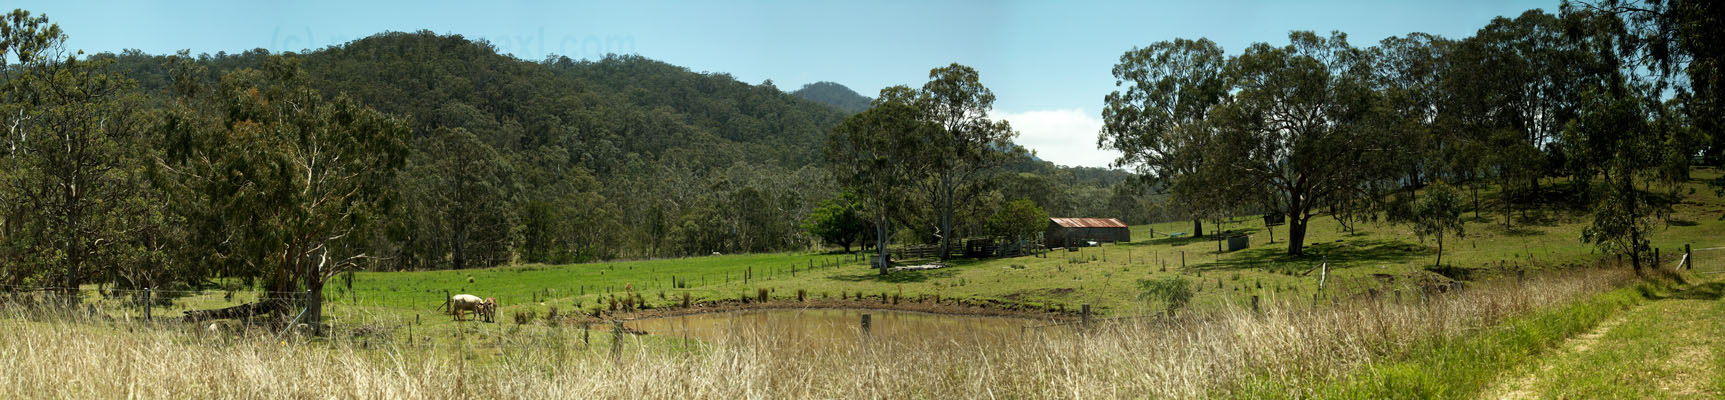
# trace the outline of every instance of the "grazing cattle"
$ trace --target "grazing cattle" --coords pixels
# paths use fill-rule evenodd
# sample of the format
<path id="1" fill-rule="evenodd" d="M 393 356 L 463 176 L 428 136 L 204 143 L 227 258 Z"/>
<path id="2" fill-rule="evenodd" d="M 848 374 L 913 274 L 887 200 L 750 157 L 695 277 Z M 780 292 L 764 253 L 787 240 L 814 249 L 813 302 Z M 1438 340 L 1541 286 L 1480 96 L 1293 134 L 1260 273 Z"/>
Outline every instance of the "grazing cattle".
<path id="1" fill-rule="evenodd" d="M 476 296 L 467 294 L 458 294 L 450 298 L 448 305 L 451 313 L 455 321 L 463 321 L 463 318 L 467 312 L 471 311 L 477 314 L 482 312 L 484 300 Z"/>
<path id="2" fill-rule="evenodd" d="M 498 304 L 496 298 L 489 298 L 482 299 L 482 306 L 479 313 L 485 322 L 494 323 L 495 314 Z"/>

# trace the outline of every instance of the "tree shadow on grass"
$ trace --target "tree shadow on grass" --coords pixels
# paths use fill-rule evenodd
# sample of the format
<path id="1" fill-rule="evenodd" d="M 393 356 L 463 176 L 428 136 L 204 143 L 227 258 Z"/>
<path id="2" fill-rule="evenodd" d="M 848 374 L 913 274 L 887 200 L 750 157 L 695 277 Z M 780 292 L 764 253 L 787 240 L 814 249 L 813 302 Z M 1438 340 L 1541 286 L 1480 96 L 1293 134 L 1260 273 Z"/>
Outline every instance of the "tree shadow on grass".
<path id="1" fill-rule="evenodd" d="M 1533 229 L 1519 225 L 1500 230 L 1505 236 L 1520 237 L 1525 237 L 1542 235 L 1546 232 L 1537 229 Z"/>
<path id="2" fill-rule="evenodd" d="M 941 268 L 943 269 L 911 271 L 893 271 L 883 276 L 875 268 L 863 273 L 853 274 L 838 274 L 827 277 L 834 281 L 855 282 L 898 283 L 906 283 L 923 282 L 933 279 L 954 277 L 957 273 L 956 267 Z"/>
<path id="3" fill-rule="evenodd" d="M 956 275 L 959 269 L 970 266 L 979 264 L 985 261 L 971 258 L 955 258 L 944 261 L 930 259 L 895 260 L 893 264 L 899 266 L 941 263 L 949 265 L 949 267 L 931 270 L 893 271 L 883 276 L 877 269 L 869 268 L 864 272 L 860 270 L 854 274 L 837 274 L 829 276 L 830 280 L 850 282 L 902 283 L 923 282 L 932 279 L 948 278 Z"/>
<path id="4" fill-rule="evenodd" d="M 1691 300 L 1718 300 L 1725 297 L 1725 282 L 1711 282 L 1693 287 L 1671 294 L 1667 298 Z"/>
<path id="5" fill-rule="evenodd" d="M 1366 239 L 1319 243 L 1308 245 L 1301 256 L 1287 256 L 1285 247 L 1266 247 L 1241 250 L 1218 262 L 1197 265 L 1190 268 L 1201 271 L 1257 269 L 1264 269 L 1271 272 L 1292 273 L 1304 273 L 1328 259 L 1332 269 L 1374 263 L 1402 263 L 1431 252 L 1423 246 L 1398 240 Z"/>
<path id="6" fill-rule="evenodd" d="M 1133 242 L 1134 245 L 1155 245 L 1180 246 L 1197 242 L 1209 242 L 1215 240 L 1209 236 L 1199 237 L 1188 235 L 1178 237 L 1161 237 L 1143 241 Z"/>

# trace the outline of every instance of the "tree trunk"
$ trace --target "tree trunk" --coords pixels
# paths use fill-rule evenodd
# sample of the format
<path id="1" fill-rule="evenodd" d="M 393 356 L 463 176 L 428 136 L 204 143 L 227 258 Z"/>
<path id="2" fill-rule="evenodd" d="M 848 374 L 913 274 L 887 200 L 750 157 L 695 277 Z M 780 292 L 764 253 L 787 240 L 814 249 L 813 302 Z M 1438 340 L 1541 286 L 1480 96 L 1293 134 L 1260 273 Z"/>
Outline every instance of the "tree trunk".
<path id="1" fill-rule="evenodd" d="M 1443 235 L 1440 233 L 1437 238 L 1437 243 L 1438 247 L 1436 263 L 1433 265 L 1441 267 L 1441 260 L 1444 247 Z"/>
<path id="2" fill-rule="evenodd" d="M 954 210 L 953 203 L 954 189 L 944 189 L 940 215 L 940 245 L 941 253 L 939 257 L 940 260 L 947 260 L 951 251 L 951 241 L 953 237 L 952 227 Z"/>
<path id="3" fill-rule="evenodd" d="M 1478 184 L 1472 185 L 1473 201 L 1473 211 L 1475 215 L 1475 218 L 1479 218 L 1480 212 L 1479 200 L 1478 191 Z"/>
<path id="4" fill-rule="evenodd" d="M 889 228 L 888 224 L 890 223 L 887 218 L 881 217 L 877 219 L 876 227 L 877 237 L 875 245 L 878 256 L 878 264 L 879 274 L 883 276 L 887 275 L 887 270 L 889 262 L 889 254 L 887 245 L 888 241 Z"/>
<path id="5" fill-rule="evenodd" d="M 451 237 L 452 263 L 452 269 L 465 269 L 466 265 L 465 247 L 466 223 L 457 222 Z"/>
<path id="6" fill-rule="evenodd" d="M 1303 255 L 1303 244 L 1306 234 L 1308 220 L 1304 217 L 1295 217 L 1291 216 L 1288 219 L 1288 241 L 1289 245 L 1287 254 L 1291 256 L 1298 256 Z"/>
<path id="7" fill-rule="evenodd" d="M 66 289 L 66 305 L 75 306 L 79 301 L 78 297 L 79 277 L 83 251 L 80 246 L 82 238 L 78 231 L 80 215 L 76 200 L 78 195 L 74 188 L 78 187 L 74 176 L 74 182 L 66 188 L 64 228 L 66 231 L 66 259 L 67 265 L 65 281 Z"/>
<path id="8" fill-rule="evenodd" d="M 1638 249 L 1632 247 L 1631 252 L 1630 250 L 1631 255 L 1632 267 L 1637 276 L 1641 275 L 1642 266 L 1640 262 L 1640 253 Z"/>
<path id="9" fill-rule="evenodd" d="M 322 308 L 324 295 L 322 289 L 325 282 L 321 278 L 321 273 L 315 273 L 309 277 L 308 275 L 306 310 L 304 318 L 304 323 L 308 324 L 315 336 L 324 336 L 325 330 L 322 321 Z"/>
<path id="10" fill-rule="evenodd" d="M 1203 226 L 1201 218 L 1193 218 L 1193 237 L 1200 237 L 1204 235 L 1203 230 Z"/>

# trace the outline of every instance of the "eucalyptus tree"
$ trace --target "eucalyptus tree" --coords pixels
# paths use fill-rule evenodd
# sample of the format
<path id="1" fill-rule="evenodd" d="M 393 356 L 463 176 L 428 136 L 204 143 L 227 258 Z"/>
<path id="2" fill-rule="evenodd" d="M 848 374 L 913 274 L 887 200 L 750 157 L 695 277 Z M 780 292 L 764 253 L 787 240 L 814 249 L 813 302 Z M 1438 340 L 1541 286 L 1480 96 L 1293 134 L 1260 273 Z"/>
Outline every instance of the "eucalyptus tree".
<path id="1" fill-rule="evenodd" d="M 15 10 L 0 18 L 0 124 L 7 131 L 0 139 L 0 269 L 7 284 L 64 287 L 73 302 L 78 287 L 96 274 L 114 271 L 97 271 L 96 266 L 138 262 L 153 246 L 131 246 L 159 221 L 145 221 L 152 204 L 133 200 L 144 194 L 141 163 L 131 150 L 150 123 L 141 98 L 130 92 L 136 83 L 111 68 L 112 57 L 84 57 L 82 52 L 65 49 L 66 34 L 45 16 L 33 16 L 27 11 Z"/>
<path id="2" fill-rule="evenodd" d="M 305 293 L 305 319 L 320 329 L 323 287 L 328 279 L 371 260 L 378 214 L 388 207 L 385 188 L 405 162 L 409 129 L 405 121 L 360 105 L 342 93 L 330 98 L 313 89 L 294 56 L 270 56 L 261 69 L 239 69 L 224 74 L 203 104 L 206 112 L 216 114 L 214 129 L 169 130 L 168 143 L 179 143 L 159 164 L 168 178 L 176 180 L 184 202 L 201 205 L 185 216 L 190 224 L 203 227 L 221 235 L 198 243 L 238 268 L 237 273 L 263 280 L 273 300 L 279 303 L 299 296 L 288 293 Z M 204 121 L 193 114 L 170 115 L 166 125 L 192 126 Z"/>
<path id="3" fill-rule="evenodd" d="M 439 128 L 419 146 L 421 150 L 409 158 L 411 163 L 403 175 L 420 186 L 422 196 L 402 200 L 413 204 L 418 213 L 429 218 L 422 221 L 427 224 L 416 228 L 430 232 L 448 246 L 434 246 L 435 253 L 425 255 L 441 261 L 447 253 L 450 267 L 457 269 L 473 267 L 490 267 L 510 262 L 513 243 L 512 228 L 517 217 L 513 208 L 515 190 L 510 172 L 515 170 L 502 155 L 475 135 L 462 128 Z"/>
<path id="4" fill-rule="evenodd" d="M 1582 231 L 1581 240 L 1608 252 L 1629 255 L 1633 266 L 1639 272 L 1644 265 L 1643 256 L 1651 247 L 1649 236 L 1663 225 L 1670 215 L 1670 204 L 1644 189 L 1656 175 L 1661 158 L 1670 154 L 1661 150 L 1664 144 L 1650 122 L 1649 102 L 1636 90 L 1620 80 L 1608 86 L 1596 87 L 1584 93 L 1582 114 L 1569 128 L 1569 133 L 1586 141 L 1602 163 L 1603 193 L 1594 205 L 1592 223 Z"/>
<path id="5" fill-rule="evenodd" d="M 1430 237 L 1435 239 L 1437 246 L 1437 256 L 1433 264 L 1440 267 L 1446 238 L 1452 236 L 1460 237 L 1465 234 L 1465 226 L 1461 218 L 1463 211 L 1459 193 L 1449 185 L 1440 181 L 1427 188 L 1427 194 L 1412 207 L 1414 233 L 1422 238 Z"/>
<path id="6" fill-rule="evenodd" d="M 920 164 L 925 177 L 916 182 L 932 203 L 933 219 L 944 259 L 950 253 L 952 241 L 958 236 L 954 228 L 959 211 L 986 190 L 988 174 L 1022 154 L 1024 150 L 1010 142 L 1016 134 L 1007 122 L 991 120 L 988 115 L 995 100 L 994 94 L 980 82 L 980 75 L 974 68 L 954 63 L 948 66 L 932 69 L 929 74 L 930 80 L 919 89 L 897 86 L 883 89 L 874 104 L 900 103 L 917 107 L 922 118 L 942 129 L 931 133 L 923 149 L 910 161 Z"/>
<path id="7" fill-rule="evenodd" d="M 1455 138 L 1436 130 L 1437 104 L 1442 95 L 1440 86 L 1441 60 L 1452 42 L 1439 36 L 1422 33 L 1411 33 L 1404 36 L 1386 38 L 1367 51 L 1372 64 L 1374 86 L 1382 95 L 1388 131 L 1403 148 L 1396 162 L 1405 172 L 1404 181 L 1411 187 L 1420 187 L 1424 181 L 1437 178 L 1449 172 L 1449 166 L 1444 163 L 1456 150 Z"/>
<path id="8" fill-rule="evenodd" d="M 1098 139 L 1098 147 L 1116 149 L 1123 154 L 1111 164 L 1116 167 L 1128 167 L 1138 173 L 1171 187 L 1186 209 L 1192 211 L 1194 236 L 1203 236 L 1203 218 L 1220 212 L 1218 190 L 1227 187 L 1227 182 L 1218 182 L 1215 175 L 1227 172 L 1202 169 L 1204 153 L 1214 139 L 1214 128 L 1207 123 L 1210 111 L 1227 97 L 1230 88 L 1226 72 L 1227 60 L 1221 47 L 1212 41 L 1201 38 L 1196 40 L 1182 39 L 1160 42 L 1127 51 L 1113 68 L 1116 86 L 1123 88 L 1106 96 L 1102 117 L 1104 124 Z"/>
<path id="9" fill-rule="evenodd" d="M 1596 51 L 1607 52 L 1620 58 L 1634 72 L 1646 73 L 1653 91 L 1669 100 L 1658 115 L 1660 120 L 1686 127 L 1678 136 L 1678 150 L 1699 154 L 1703 162 L 1717 166 L 1725 166 L 1725 120 L 1725 77 L 1720 71 L 1725 54 L 1719 43 L 1725 43 L 1725 24 L 1720 24 L 1718 15 L 1725 14 L 1725 5 L 1715 1 L 1687 0 L 1606 0 L 1573 2 L 1566 0 L 1560 8 L 1572 34 L 1589 38 L 1598 44 Z M 1710 182 L 1721 192 L 1725 192 L 1725 177 Z M 1687 168 L 1677 170 L 1686 174 Z"/>
<path id="10" fill-rule="evenodd" d="M 851 115 L 832 130 L 825 149 L 828 168 L 836 181 L 857 195 L 874 226 L 880 274 L 885 275 L 890 262 L 887 249 L 893 222 L 904 214 L 907 208 L 905 192 L 918 182 L 926 172 L 918 159 L 933 140 L 942 134 L 942 127 L 927 120 L 920 108 L 897 102 L 882 102 L 860 113 Z"/>
<path id="11" fill-rule="evenodd" d="M 1266 208 L 1287 212 L 1289 229 L 1288 255 L 1302 255 L 1308 222 L 1325 205 L 1370 194 L 1361 190 L 1367 183 L 1382 180 L 1396 171 L 1380 168 L 1394 151 L 1393 138 L 1383 134 L 1377 109 L 1378 95 L 1371 87 L 1369 68 L 1362 51 L 1349 45 L 1344 34 L 1337 32 L 1326 38 L 1307 31 L 1290 33 L 1290 44 L 1279 47 L 1257 42 L 1229 63 L 1228 71 L 1236 89 L 1231 97 L 1211 110 L 1210 122 L 1218 127 L 1209 146 L 1204 146 L 1203 160 L 1196 168 L 1209 174 L 1224 173 L 1237 174 L 1245 186 L 1267 188 Z"/>

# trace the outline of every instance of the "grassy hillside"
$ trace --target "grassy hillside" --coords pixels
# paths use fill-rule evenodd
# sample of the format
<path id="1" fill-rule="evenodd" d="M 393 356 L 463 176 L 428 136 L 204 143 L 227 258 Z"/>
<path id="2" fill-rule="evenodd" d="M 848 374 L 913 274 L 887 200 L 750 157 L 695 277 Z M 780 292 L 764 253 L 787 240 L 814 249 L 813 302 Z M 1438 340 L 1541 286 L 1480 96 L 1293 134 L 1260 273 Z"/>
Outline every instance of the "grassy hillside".
<path id="1" fill-rule="evenodd" d="M 63 397 L 200 396 L 268 393 L 289 396 L 495 397 L 505 394 L 694 397 L 965 397 L 987 392 L 1006 397 L 1155 397 L 1467 398 L 1503 390 L 1568 397 L 1660 391 L 1680 398 L 1717 393 L 1718 369 L 1626 360 L 1673 356 L 1707 364 L 1708 329 L 1686 327 L 1716 312 L 1699 301 L 1718 297 L 1717 275 L 1659 273 L 1649 282 L 1610 262 L 1592 266 L 1600 257 L 1576 239 L 1584 220 L 1575 210 L 1545 209 L 1540 223 L 1504 229 L 1493 215 L 1502 205 L 1488 202 L 1446 264 L 1472 280 L 1466 290 L 1406 298 L 1358 296 L 1369 287 L 1390 290 L 1424 280 L 1449 279 L 1427 270 L 1435 254 L 1398 226 L 1366 224 L 1350 235 L 1329 221 L 1319 221 L 1308 258 L 1285 259 L 1274 246 L 1218 255 L 1208 239 L 1166 238 L 1165 232 L 1186 230 L 1185 222 L 1134 227 L 1135 242 L 1036 257 L 958 262 L 953 268 L 879 276 L 842 255 L 784 253 L 565 265 L 528 265 L 480 270 L 357 274 L 349 291 L 340 279 L 329 289 L 335 335 L 315 339 L 260 326 L 237 333 L 175 323 L 142 325 L 117 296 L 92 299 L 105 318 L 9 307 L 0 329 L 0 352 L 26 368 L 0 378 L 0 387 Z M 993 332 L 983 343 L 827 340 L 816 346 L 766 330 L 742 329 L 711 342 L 687 342 L 674 337 L 625 335 L 618 342 L 604 329 L 584 330 L 577 324 L 511 323 L 512 315 L 591 307 L 605 291 L 629 284 L 650 303 L 670 306 L 683 292 L 703 299 L 734 298 L 767 287 L 784 304 L 789 291 L 895 293 L 1061 305 L 1091 304 L 1110 316 L 1129 316 L 1161 308 L 1136 301 L 1135 280 L 1182 274 L 1202 286 L 1189 318 L 1108 320 L 1081 336 L 1064 329 Z M 1676 222 L 1653 238 L 1663 250 L 1694 244 L 1701 271 L 1719 272 L 1725 243 L 1724 200 L 1697 185 L 1720 172 L 1698 170 L 1694 193 L 1675 209 Z M 498 324 L 454 323 L 434 309 L 447 289 L 503 298 L 505 306 Z M 156 316 L 174 316 L 173 310 L 249 301 L 205 292 L 156 309 Z M 1310 305 L 1317 277 L 1295 271 L 1327 257 L 1334 267 L 1320 304 Z M 327 385 L 296 385 L 274 377 L 287 370 Z M 1253 293 L 1270 300 L 1255 314 L 1242 303 Z M 1266 236 L 1260 225 L 1243 222 L 1222 227 Z M 1556 384 L 1534 370 L 1549 371 L 1583 386 Z M 124 387 L 97 377 L 140 376 Z M 669 287 L 671 275 L 690 283 L 688 289 Z M 208 360 L 188 367 L 169 360 Z M 1573 340 L 1596 340 L 1580 351 Z M 91 385 L 62 385 L 68 378 Z M 841 326 L 835 335 L 856 335 Z"/>
<path id="2" fill-rule="evenodd" d="M 1351 234 L 1330 218 L 1314 219 L 1306 257 L 1286 258 L 1286 226 L 1266 230 L 1259 219 L 1243 218 L 1218 228 L 1251 235 L 1252 249 L 1217 253 L 1217 242 L 1206 238 L 1169 238 L 1166 233 L 1190 231 L 1189 221 L 1133 226 L 1133 242 L 1051 253 L 1038 257 L 954 261 L 950 269 L 896 272 L 884 277 L 850 255 L 818 253 L 751 254 L 567 265 L 524 265 L 480 270 L 362 273 L 354 275 L 351 293 L 340 278 L 327 291 L 339 314 L 345 309 L 376 314 L 425 314 L 443 300 L 444 291 L 500 298 L 504 315 L 532 310 L 542 316 L 553 305 L 566 314 L 577 307 L 590 312 L 629 285 L 652 307 L 679 305 L 685 292 L 697 302 L 754 297 L 758 289 L 770 290 L 774 298 L 785 299 L 802 289 L 811 298 L 836 298 L 842 295 L 895 296 L 912 300 L 935 296 L 1044 310 L 1072 310 L 1089 303 L 1098 314 L 1121 316 L 1155 313 L 1164 306 L 1138 300 L 1138 280 L 1180 275 L 1196 283 L 1194 308 L 1244 307 L 1254 295 L 1262 300 L 1310 304 L 1315 293 L 1325 302 L 1377 290 L 1400 291 L 1411 296 L 1421 285 L 1441 285 L 1457 279 L 1476 281 L 1548 269 L 1594 264 L 1603 258 L 1592 246 L 1579 240 L 1579 231 L 1590 222 L 1582 210 L 1547 208 L 1513 216 L 1517 225 L 1505 228 L 1494 190 L 1481 191 L 1483 211 L 1466 222 L 1466 236 L 1447 245 L 1443 266 L 1433 266 L 1435 245 L 1416 238 L 1407 226 L 1376 223 L 1359 224 Z M 1701 183 L 1719 176 L 1718 170 L 1698 170 L 1689 186 L 1696 190 L 1674 208 L 1673 223 L 1652 239 L 1669 263 L 1687 242 L 1699 248 L 1725 246 L 1725 222 L 1719 221 L 1725 202 Z M 1326 259 L 1331 267 L 1322 292 L 1318 291 L 1319 272 L 1313 269 Z M 933 260 L 899 260 L 910 265 Z M 672 278 L 686 284 L 674 288 Z"/>

